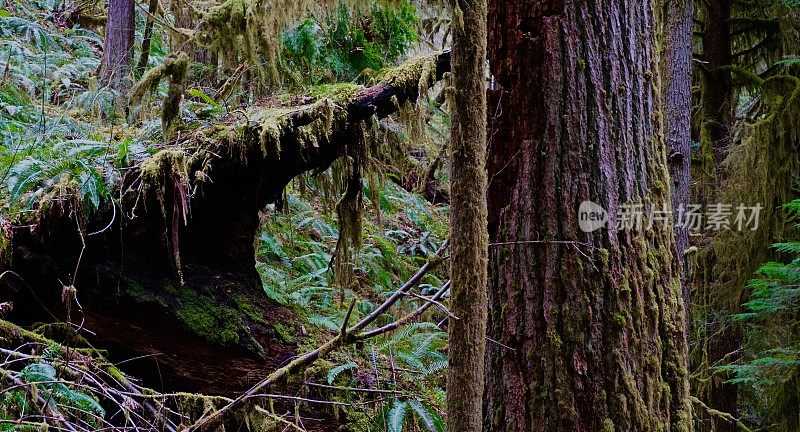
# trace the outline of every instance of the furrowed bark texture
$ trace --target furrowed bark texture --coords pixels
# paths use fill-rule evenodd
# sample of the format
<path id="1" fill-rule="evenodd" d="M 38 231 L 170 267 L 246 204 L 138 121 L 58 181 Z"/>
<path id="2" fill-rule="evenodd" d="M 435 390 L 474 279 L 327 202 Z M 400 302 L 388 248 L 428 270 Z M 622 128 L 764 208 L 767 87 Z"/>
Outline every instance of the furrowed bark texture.
<path id="1" fill-rule="evenodd" d="M 665 145 L 659 129 L 655 27 L 652 1 L 556 1 L 510 0 L 489 4 L 489 61 L 499 89 L 489 92 L 490 128 L 488 164 L 489 183 L 488 202 L 490 240 L 489 273 L 489 337 L 500 343 L 488 345 L 484 430 L 547 431 L 597 431 L 690 430 L 684 313 L 673 232 L 660 226 L 618 232 L 614 228 L 615 217 L 622 215 L 624 203 L 650 204 L 659 208 L 670 201 Z M 578 226 L 577 208 L 586 199 L 607 208 L 611 226 L 585 234 Z"/>
<path id="2" fill-rule="evenodd" d="M 101 70 L 103 84 L 120 91 L 127 91 L 131 83 L 129 77 L 130 67 L 133 51 L 135 23 L 134 0 L 110 0 L 108 7 L 108 13 Z"/>
<path id="3" fill-rule="evenodd" d="M 668 162 L 671 185 L 671 202 L 673 211 L 676 248 L 676 254 L 680 267 L 681 290 L 687 317 L 685 331 L 687 342 L 690 334 L 691 301 L 688 274 L 688 263 L 684 254 L 689 245 L 688 227 L 682 221 L 685 211 L 689 208 L 691 191 L 691 102 L 693 35 L 693 0 L 666 0 L 660 21 L 663 27 L 662 78 L 662 101 L 664 109 L 663 123 L 668 155 Z"/>
<path id="4" fill-rule="evenodd" d="M 691 154 L 690 150 L 691 132 L 691 97 L 693 1 L 687 0 L 679 1 L 667 1 L 662 22 L 664 26 L 664 37 L 662 63 L 663 76 L 662 80 L 664 115 L 663 119 L 668 151 L 668 159 L 671 184 L 672 208 L 676 210 L 682 208 L 687 210 L 690 199 L 691 178 L 690 173 Z M 689 247 L 688 228 L 679 226 L 676 220 L 675 238 L 677 255 L 683 266 L 683 252 Z M 683 300 L 688 307 L 688 289 Z"/>
<path id="5" fill-rule="evenodd" d="M 449 321 L 450 360 L 447 376 L 447 426 L 450 431 L 480 432 L 482 427 L 482 401 L 484 385 L 484 364 L 487 306 L 487 262 L 488 246 L 486 192 L 487 179 L 485 170 L 486 138 L 486 92 L 485 87 L 486 21 L 487 7 L 486 0 L 461 0 L 455 3 L 454 20 L 451 64 L 452 72 L 452 98 L 451 103 L 452 134 L 450 155 L 451 167 L 451 310 L 459 318 Z"/>

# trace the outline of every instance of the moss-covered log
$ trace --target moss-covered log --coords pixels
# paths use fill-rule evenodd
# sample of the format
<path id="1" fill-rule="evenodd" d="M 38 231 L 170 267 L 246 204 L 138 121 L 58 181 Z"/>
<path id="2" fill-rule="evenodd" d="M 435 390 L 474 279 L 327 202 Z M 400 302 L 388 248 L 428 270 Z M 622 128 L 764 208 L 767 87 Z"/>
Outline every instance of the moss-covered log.
<path id="1" fill-rule="evenodd" d="M 146 355 L 140 375 L 151 378 L 150 385 L 201 391 L 208 394 L 234 394 L 293 356 L 293 348 L 282 343 L 271 324 L 275 321 L 291 322 L 291 313 L 273 304 L 265 295 L 255 265 L 255 235 L 259 225 L 259 213 L 268 203 L 280 203 L 285 186 L 300 173 L 324 171 L 335 159 L 352 153 L 364 128 L 359 123 L 387 115 L 412 102 L 449 69 L 449 53 L 417 59 L 386 73 L 378 84 L 371 87 L 338 86 L 326 96 L 295 98 L 289 103 L 269 102 L 233 112 L 217 124 L 175 134 L 178 138 L 166 148 L 128 170 L 114 192 L 115 200 L 91 215 L 81 214 L 74 185 L 66 185 L 43 202 L 32 217 L 4 224 L 0 261 L 20 276 L 4 278 L 1 283 L 15 287 L 13 320 L 24 323 L 68 318 L 97 333 L 96 339 L 110 349 L 112 359 Z M 80 305 L 73 300 L 64 305 L 61 294 L 74 286 Z"/>

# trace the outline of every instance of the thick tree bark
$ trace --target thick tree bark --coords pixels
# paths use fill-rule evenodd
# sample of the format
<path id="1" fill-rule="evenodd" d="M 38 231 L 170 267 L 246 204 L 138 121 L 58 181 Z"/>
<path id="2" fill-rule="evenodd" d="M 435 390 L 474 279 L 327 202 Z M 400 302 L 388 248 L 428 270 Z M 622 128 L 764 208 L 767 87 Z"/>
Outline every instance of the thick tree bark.
<path id="1" fill-rule="evenodd" d="M 668 151 L 668 159 L 671 184 L 672 207 L 676 216 L 681 215 L 681 209 L 686 210 L 690 201 L 691 183 L 690 172 L 691 154 L 690 150 L 691 132 L 691 95 L 693 2 L 689 0 L 666 1 L 666 9 L 662 18 L 664 42 L 664 51 L 662 55 L 662 66 L 663 74 L 662 81 L 664 112 L 663 119 Z M 688 228 L 676 220 L 675 225 L 676 250 L 681 264 L 685 265 L 683 257 L 685 250 L 689 247 Z M 689 299 L 686 293 L 683 299 L 688 306 Z"/>
<path id="2" fill-rule="evenodd" d="M 666 205 L 670 200 L 665 144 L 659 135 L 655 28 L 652 1 L 558 1 L 506 0 L 489 5 L 489 60 L 500 89 L 490 92 L 490 146 L 488 159 L 490 251 L 489 266 L 489 337 L 498 342 L 488 347 L 484 429 L 528 431 L 580 431 L 691 430 L 686 363 L 685 319 L 673 231 L 662 227 L 617 231 L 613 222 L 624 215 L 625 203 Z M 583 200 L 591 200 L 607 209 L 610 227 L 588 233 L 580 231 L 577 210 Z"/>
<path id="3" fill-rule="evenodd" d="M 484 363 L 487 309 L 487 266 L 488 244 L 486 199 L 487 180 L 485 168 L 486 118 L 485 62 L 486 54 L 486 24 L 487 0 L 460 0 L 455 3 L 454 16 L 461 17 L 453 23 L 451 119 L 452 123 L 452 135 L 450 151 L 451 175 L 451 308 L 457 319 L 449 322 L 449 342 L 450 358 L 447 376 L 447 429 L 451 431 L 480 432 L 482 427 L 482 403 L 484 384 Z"/>
<path id="4" fill-rule="evenodd" d="M 130 76 L 130 68 L 133 52 L 135 24 L 134 5 L 134 0 L 109 0 L 108 13 L 101 70 L 101 79 L 102 83 L 122 92 L 127 91 L 132 83 Z"/>
<path id="5" fill-rule="evenodd" d="M 674 222 L 676 253 L 681 269 L 680 274 L 682 295 L 686 312 L 686 330 L 685 335 L 688 344 L 691 324 L 691 307 L 690 284 L 687 259 L 684 253 L 689 246 L 689 231 L 685 219 L 686 212 L 689 208 L 691 192 L 691 102 L 693 37 L 693 0 L 668 0 L 665 5 L 664 14 L 661 18 L 663 43 L 663 51 L 661 56 L 663 112 L 664 133 L 667 144 L 669 169 L 671 184 L 671 200 Z"/>

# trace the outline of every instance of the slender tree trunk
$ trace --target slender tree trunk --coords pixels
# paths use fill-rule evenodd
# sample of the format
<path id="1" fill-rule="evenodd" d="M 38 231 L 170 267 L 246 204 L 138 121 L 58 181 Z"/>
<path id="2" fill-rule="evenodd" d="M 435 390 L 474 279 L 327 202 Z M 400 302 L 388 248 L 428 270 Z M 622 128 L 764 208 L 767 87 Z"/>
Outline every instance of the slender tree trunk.
<path id="1" fill-rule="evenodd" d="M 708 155 L 713 157 L 713 166 L 706 166 L 719 174 L 721 163 L 728 154 L 731 142 L 730 130 L 733 119 L 733 88 L 729 71 L 723 68 L 732 64 L 732 50 L 730 26 L 731 10 L 731 0 L 709 0 L 700 3 L 705 4 L 704 13 L 704 26 L 702 34 L 702 57 L 703 83 L 702 102 L 703 130 L 701 138 L 701 144 L 707 147 L 702 150 Z"/>
<path id="2" fill-rule="evenodd" d="M 116 90 L 123 92 L 127 91 L 131 86 L 130 73 L 130 68 L 133 50 L 135 25 L 134 0 L 110 0 L 108 8 L 108 17 L 106 27 L 103 56 L 101 68 L 101 79 L 104 85 L 107 85 Z"/>
<path id="3" fill-rule="evenodd" d="M 722 163 L 729 153 L 732 141 L 731 130 L 734 119 L 734 90 L 728 66 L 733 62 L 730 24 L 732 0 L 709 0 L 702 2 L 704 26 L 702 36 L 702 101 L 701 150 L 704 159 L 703 172 L 713 174 L 713 178 L 706 178 L 700 188 L 699 201 L 715 201 L 719 195 L 716 190 L 725 175 L 722 168 Z M 726 374 L 714 372 L 701 397 L 708 406 L 714 409 L 737 416 L 738 387 L 724 382 L 731 377 Z M 738 359 L 736 353 L 741 345 L 741 331 L 732 324 L 724 324 L 726 328 L 718 329 L 715 336 L 703 342 L 708 344 L 708 364 L 723 365 Z M 730 310 L 730 299 L 721 299 L 719 293 L 702 290 L 709 295 L 708 303 L 716 310 Z M 717 417 L 711 419 L 711 430 L 718 432 L 734 432 L 738 427 L 734 424 Z M 702 264 L 711 270 L 714 266 L 713 250 Z M 737 298 L 732 304 L 737 305 L 741 302 Z"/>
<path id="4" fill-rule="evenodd" d="M 451 118 L 452 122 L 451 167 L 451 308 L 457 318 L 449 322 L 450 360 L 447 377 L 447 429 L 451 431 L 480 432 L 482 427 L 482 402 L 484 386 L 484 365 L 487 307 L 487 266 L 488 244 L 486 199 L 487 180 L 485 168 L 486 140 L 486 100 L 485 77 L 487 0 L 459 0 L 454 3 L 453 43 L 451 60 L 452 80 Z"/>
<path id="5" fill-rule="evenodd" d="M 495 117 L 490 121 L 488 202 L 490 241 L 489 274 L 489 338 L 498 342 L 488 345 L 484 430 L 549 431 L 691 431 L 684 310 L 673 231 L 663 226 L 617 231 L 613 222 L 624 215 L 626 203 L 664 205 L 671 201 L 665 144 L 660 135 L 657 104 L 658 72 L 653 1 L 564 1 L 504 0 L 489 5 L 489 60 L 499 88 L 489 94 L 489 110 Z M 578 208 L 587 199 L 606 208 L 611 227 L 585 232 L 579 228 Z"/>
<path id="6" fill-rule="evenodd" d="M 668 152 L 668 160 L 671 183 L 671 201 L 675 223 L 676 252 L 681 268 L 681 280 L 682 292 L 687 317 L 691 317 L 690 307 L 691 301 L 687 269 L 688 265 L 684 253 L 689 246 L 688 228 L 683 220 L 686 211 L 689 207 L 691 190 L 691 153 L 690 149 L 691 133 L 691 105 L 693 25 L 693 0 L 676 0 L 666 2 L 663 16 L 661 20 L 663 26 L 664 48 L 662 55 L 662 82 L 664 115 L 663 120 Z M 691 320 L 687 318 L 686 337 L 688 341 Z"/>
<path id="7" fill-rule="evenodd" d="M 690 199 L 691 177 L 690 179 L 691 103 L 692 38 L 693 4 L 691 0 L 667 1 L 663 19 L 664 29 L 664 52 L 662 58 L 662 69 L 664 73 L 662 80 L 664 111 L 664 127 L 668 150 L 668 159 L 671 183 L 672 207 L 678 216 L 680 209 L 687 209 Z M 675 232 L 677 256 L 683 264 L 683 253 L 689 247 L 688 228 L 680 226 L 677 219 Z M 685 303 L 688 304 L 689 298 L 685 297 Z"/>
<path id="8" fill-rule="evenodd" d="M 140 56 L 136 68 L 137 77 L 143 75 L 148 66 L 149 60 L 150 49 L 152 41 L 152 34 L 154 22 L 154 17 L 158 9 L 158 0 L 150 0 L 148 10 L 148 14 L 145 25 Z"/>

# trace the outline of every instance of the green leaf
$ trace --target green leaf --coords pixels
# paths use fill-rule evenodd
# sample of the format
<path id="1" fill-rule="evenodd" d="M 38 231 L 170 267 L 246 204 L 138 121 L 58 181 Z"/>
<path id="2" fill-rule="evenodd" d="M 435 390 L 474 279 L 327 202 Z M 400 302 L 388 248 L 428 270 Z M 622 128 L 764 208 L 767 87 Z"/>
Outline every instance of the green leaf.
<path id="1" fill-rule="evenodd" d="M 40 382 L 56 381 L 56 370 L 52 365 L 44 363 L 35 363 L 27 366 L 22 370 L 21 375 L 24 380 L 29 383 Z"/>

